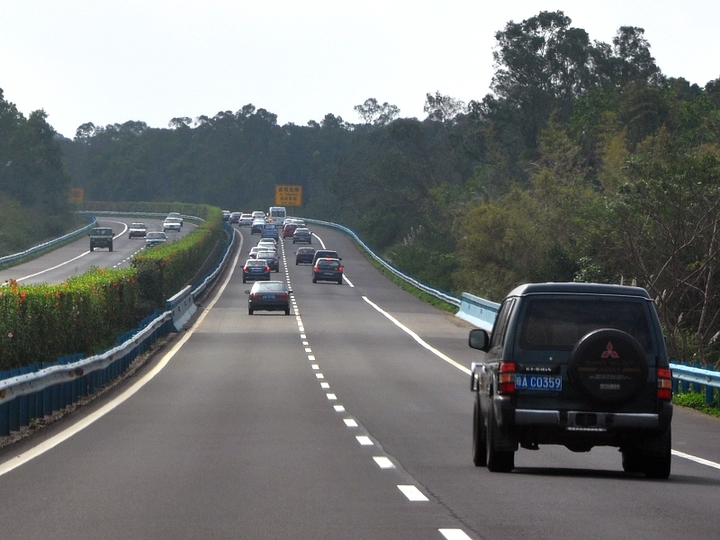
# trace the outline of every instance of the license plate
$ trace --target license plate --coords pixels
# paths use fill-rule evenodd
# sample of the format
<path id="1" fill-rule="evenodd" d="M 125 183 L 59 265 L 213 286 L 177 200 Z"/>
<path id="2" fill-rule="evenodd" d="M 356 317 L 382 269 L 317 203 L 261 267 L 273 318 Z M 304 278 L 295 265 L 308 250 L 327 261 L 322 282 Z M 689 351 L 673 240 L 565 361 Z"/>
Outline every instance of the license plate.
<path id="1" fill-rule="evenodd" d="M 273 300 L 277 297 L 275 295 L 271 294 L 265 294 L 267 295 L 263 295 L 263 299 L 266 300 Z"/>
<path id="2" fill-rule="evenodd" d="M 516 374 L 515 379 L 515 387 L 519 390 L 534 390 L 557 391 L 562 391 L 562 376 L 548 376 L 534 375 Z"/>

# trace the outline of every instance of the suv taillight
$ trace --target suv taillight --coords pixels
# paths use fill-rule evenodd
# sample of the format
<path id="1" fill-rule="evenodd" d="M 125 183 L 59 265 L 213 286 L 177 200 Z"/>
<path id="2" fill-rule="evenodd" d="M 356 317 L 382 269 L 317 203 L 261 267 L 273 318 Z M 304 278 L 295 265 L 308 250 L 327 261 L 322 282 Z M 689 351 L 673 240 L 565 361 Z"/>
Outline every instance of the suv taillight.
<path id="1" fill-rule="evenodd" d="M 513 362 L 504 361 L 499 364 L 498 387 L 498 394 L 515 394 L 515 380 L 516 364 Z"/>
<path id="2" fill-rule="evenodd" d="M 670 368 L 657 368 L 657 399 L 664 401 L 670 401 L 672 398 L 672 374 Z"/>

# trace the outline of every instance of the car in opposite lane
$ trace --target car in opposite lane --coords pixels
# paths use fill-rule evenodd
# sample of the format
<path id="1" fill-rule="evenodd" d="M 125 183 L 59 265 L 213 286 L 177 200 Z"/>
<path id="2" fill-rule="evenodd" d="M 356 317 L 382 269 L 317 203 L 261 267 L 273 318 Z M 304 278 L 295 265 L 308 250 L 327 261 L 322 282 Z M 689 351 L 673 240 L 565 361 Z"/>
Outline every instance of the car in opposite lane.
<path id="1" fill-rule="evenodd" d="M 147 227 L 144 223 L 138 222 L 134 222 L 129 226 L 128 233 L 128 238 L 136 238 L 134 237 L 144 238 L 147 233 Z"/>
<path id="2" fill-rule="evenodd" d="M 94 251 L 95 248 L 106 248 L 112 252 L 113 250 L 113 243 L 114 233 L 111 227 L 96 227 L 91 229 L 89 233 L 90 247 L 90 251 Z"/>
<path id="3" fill-rule="evenodd" d="M 184 219 L 180 213 L 178 212 L 170 212 L 167 217 L 167 218 L 171 218 L 179 220 L 181 228 L 184 224 Z"/>
<path id="4" fill-rule="evenodd" d="M 290 296 L 291 292 L 283 281 L 256 281 L 247 293 L 248 295 L 248 314 L 253 315 L 255 311 L 261 310 L 268 311 L 284 311 L 285 316 L 290 314 Z"/>
<path id="5" fill-rule="evenodd" d="M 180 218 L 174 217 L 166 217 L 163 223 L 163 232 L 171 231 L 172 232 L 180 232 L 182 225 Z"/>
<path id="6" fill-rule="evenodd" d="M 167 242 L 167 236 L 165 232 L 161 231 L 148 231 L 145 238 L 146 247 L 151 247 L 159 245 Z"/>

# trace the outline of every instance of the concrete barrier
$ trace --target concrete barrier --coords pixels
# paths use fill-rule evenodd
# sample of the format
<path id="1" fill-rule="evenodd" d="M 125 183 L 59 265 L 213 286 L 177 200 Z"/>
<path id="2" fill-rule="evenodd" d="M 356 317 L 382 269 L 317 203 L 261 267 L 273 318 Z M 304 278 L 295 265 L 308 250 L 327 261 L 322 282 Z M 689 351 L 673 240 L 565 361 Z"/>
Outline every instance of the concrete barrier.
<path id="1" fill-rule="evenodd" d="M 188 285 L 175 295 L 166 301 L 166 307 L 168 311 L 172 311 L 173 324 L 177 332 L 180 331 L 195 312 L 197 308 L 194 302 L 194 296 L 192 290 L 192 286 Z"/>
<path id="2" fill-rule="evenodd" d="M 460 309 L 456 316 L 480 328 L 491 331 L 500 306 L 500 304 L 463 292 L 461 296 L 461 300 Z"/>

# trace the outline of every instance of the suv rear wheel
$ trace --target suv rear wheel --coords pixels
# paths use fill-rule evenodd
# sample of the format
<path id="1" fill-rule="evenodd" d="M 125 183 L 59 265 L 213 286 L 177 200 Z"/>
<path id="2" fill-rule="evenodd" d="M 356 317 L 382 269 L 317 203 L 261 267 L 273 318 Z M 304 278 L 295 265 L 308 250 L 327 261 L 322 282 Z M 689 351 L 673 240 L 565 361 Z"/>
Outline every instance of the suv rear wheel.
<path id="1" fill-rule="evenodd" d="M 644 456 L 643 465 L 643 471 L 646 477 L 656 479 L 668 479 L 671 469 L 671 430 L 669 427 L 665 433 L 652 443 L 657 453 L 653 452 L 653 454 Z"/>
<path id="2" fill-rule="evenodd" d="M 499 429 L 491 413 L 489 414 L 487 426 L 486 441 L 486 457 L 488 469 L 492 472 L 510 472 L 514 467 L 514 457 L 515 453 L 512 451 L 499 451 L 494 449 L 494 441 L 497 430 Z"/>
<path id="3" fill-rule="evenodd" d="M 473 417 L 473 440 L 472 457 L 474 465 L 479 467 L 483 467 L 487 465 L 487 454 L 485 430 L 479 403 L 479 399 L 476 395 Z"/>

